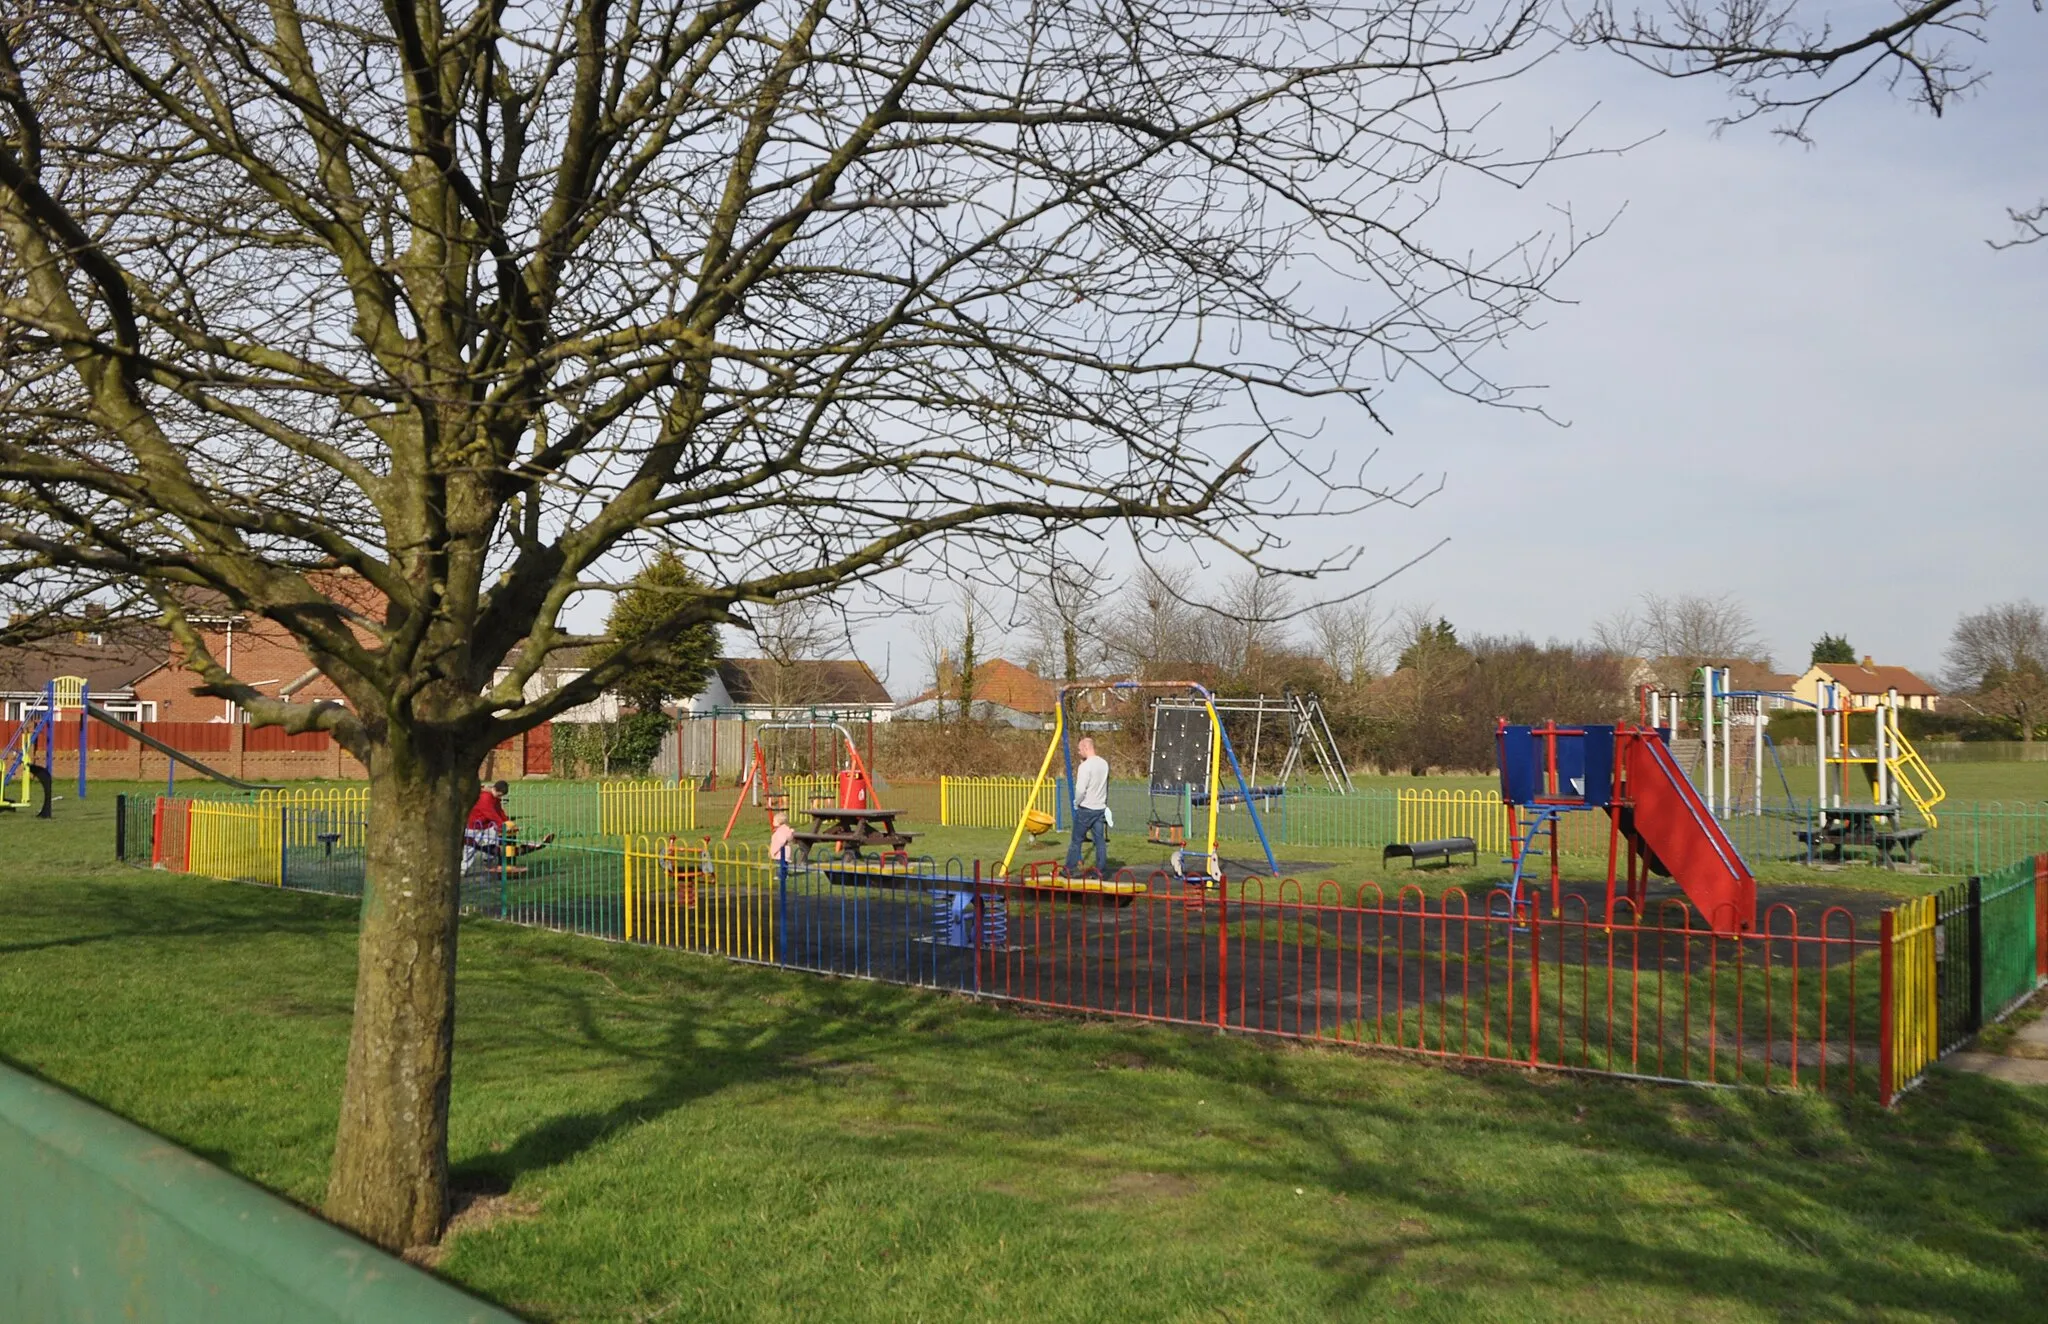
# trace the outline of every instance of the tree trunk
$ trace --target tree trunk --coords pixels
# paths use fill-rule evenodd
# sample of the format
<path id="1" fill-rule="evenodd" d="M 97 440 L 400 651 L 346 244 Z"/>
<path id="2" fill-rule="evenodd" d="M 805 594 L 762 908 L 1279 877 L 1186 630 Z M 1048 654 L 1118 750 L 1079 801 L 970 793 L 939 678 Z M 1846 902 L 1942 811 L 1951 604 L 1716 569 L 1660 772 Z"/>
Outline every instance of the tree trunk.
<path id="1" fill-rule="evenodd" d="M 423 756 L 403 742 L 372 751 L 366 881 L 361 911 L 354 1018 L 334 1157 L 325 1204 L 328 1217 L 392 1251 L 436 1241 L 446 1213 L 447 1134 L 463 826 L 479 785 L 474 763 L 465 774 Z"/>

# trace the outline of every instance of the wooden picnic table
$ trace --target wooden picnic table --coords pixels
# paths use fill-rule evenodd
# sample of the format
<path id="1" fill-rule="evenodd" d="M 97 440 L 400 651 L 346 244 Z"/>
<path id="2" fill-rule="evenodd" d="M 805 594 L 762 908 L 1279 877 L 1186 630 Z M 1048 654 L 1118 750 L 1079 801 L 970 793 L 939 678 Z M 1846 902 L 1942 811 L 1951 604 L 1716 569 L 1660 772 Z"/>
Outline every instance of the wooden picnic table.
<path id="1" fill-rule="evenodd" d="M 1871 805 L 1867 806 L 1822 806 L 1819 830 L 1796 832 L 1796 836 L 1818 851 L 1824 859 L 1831 852 L 1835 860 L 1842 861 L 1849 847 L 1870 847 L 1887 868 L 1899 861 L 1894 851 L 1903 851 L 1903 863 L 1913 864 L 1916 845 L 1925 834 L 1925 828 L 1903 829 L 1899 826 L 1900 807 L 1896 805 Z"/>
<path id="2" fill-rule="evenodd" d="M 916 835 L 898 831 L 894 825 L 900 810 L 821 807 L 805 811 L 813 820 L 813 829 L 794 833 L 800 859 L 808 863 L 811 846 L 833 845 L 842 857 L 861 858 L 862 847 L 879 847 L 884 853 L 904 851 Z"/>

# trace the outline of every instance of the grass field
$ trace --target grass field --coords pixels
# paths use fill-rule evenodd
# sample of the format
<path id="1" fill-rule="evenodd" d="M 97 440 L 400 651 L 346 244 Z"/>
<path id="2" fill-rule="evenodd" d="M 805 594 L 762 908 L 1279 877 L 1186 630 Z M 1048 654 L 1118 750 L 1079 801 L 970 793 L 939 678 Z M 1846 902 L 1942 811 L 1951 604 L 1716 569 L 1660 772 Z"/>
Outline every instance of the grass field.
<path id="1" fill-rule="evenodd" d="M 2048 1100 L 1980 1079 L 1938 1075 L 1894 1114 L 1800 1097 L 1674 1089 L 1426 1065 L 1166 1030 L 1035 1017 L 880 985 L 833 981 L 476 922 L 464 927 L 452 1144 L 460 1185 L 477 1198 L 440 1252 L 439 1271 L 535 1317 L 565 1320 L 1540 1320 L 1766 1319 L 2013 1320 L 2048 1318 Z M 107 867 L 104 800 L 47 823 L 0 817 L 0 1053 L 301 1201 L 317 1202 L 331 1145 L 352 980 L 352 907 L 344 901 Z"/>

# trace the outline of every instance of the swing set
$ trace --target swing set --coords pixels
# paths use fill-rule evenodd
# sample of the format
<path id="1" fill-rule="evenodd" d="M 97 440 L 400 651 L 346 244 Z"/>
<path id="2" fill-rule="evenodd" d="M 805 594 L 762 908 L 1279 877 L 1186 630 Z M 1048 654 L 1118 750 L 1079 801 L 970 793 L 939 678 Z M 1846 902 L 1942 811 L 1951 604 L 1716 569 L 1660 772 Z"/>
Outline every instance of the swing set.
<path id="1" fill-rule="evenodd" d="M 1098 702 L 1144 690 L 1186 691 L 1189 697 L 1156 706 L 1148 783 L 1151 805 L 1148 840 L 1174 848 L 1166 869 L 1184 883 L 1215 887 L 1221 884 L 1223 863 L 1218 847 L 1219 811 L 1226 802 L 1244 805 L 1270 870 L 1279 872 L 1257 805 L 1210 691 L 1197 682 L 1176 680 L 1084 682 L 1062 686 L 1057 698 L 1052 736 L 998 873 L 1007 878 L 1026 834 L 1035 838 L 1053 826 L 1052 817 L 1032 808 L 1051 774 L 1055 755 L 1061 758 L 1067 787 L 1073 787 L 1075 764 L 1071 745 L 1069 712 L 1077 696 L 1094 696 Z M 1147 885 L 1138 882 L 1069 878 L 1055 871 L 1049 879 L 1034 876 L 1033 887 L 1128 897 L 1144 894 Z M 1203 810 L 1204 837 L 1200 854 L 1191 854 L 1186 847 L 1197 809 Z M 1176 815 L 1169 819 L 1160 809 L 1167 798 L 1175 803 Z M 1227 762 L 1233 786 L 1226 789 L 1223 773 Z"/>
<path id="2" fill-rule="evenodd" d="M 739 793 L 721 839 L 728 840 L 742 810 L 750 801 L 764 808 L 771 826 L 775 814 L 791 811 L 792 780 L 800 785 L 819 780 L 834 788 L 829 800 L 812 793 L 811 804 L 829 803 L 844 809 L 880 808 L 872 776 L 851 733 L 840 722 L 795 720 L 765 723 L 756 729 Z M 805 731 L 814 733 L 823 729 L 838 733 L 844 756 L 833 773 L 793 777 L 780 771 L 779 760 L 771 760 L 765 736 L 772 732 Z M 782 753 L 778 735 L 775 753 Z"/>

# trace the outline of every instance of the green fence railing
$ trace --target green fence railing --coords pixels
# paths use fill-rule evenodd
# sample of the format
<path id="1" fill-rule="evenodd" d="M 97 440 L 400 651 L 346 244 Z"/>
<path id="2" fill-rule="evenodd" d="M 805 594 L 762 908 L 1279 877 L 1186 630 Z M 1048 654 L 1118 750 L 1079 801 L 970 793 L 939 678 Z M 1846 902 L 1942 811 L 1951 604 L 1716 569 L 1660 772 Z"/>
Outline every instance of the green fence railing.
<path id="1" fill-rule="evenodd" d="M 1983 876 L 1978 882 L 1979 1024 L 1990 1024 L 2036 988 L 2038 931 L 2040 912 L 2035 859 L 2027 858 Z"/>
<path id="2" fill-rule="evenodd" d="M 0 1065 L 0 1190 L 9 1193 L 0 1200 L 0 1317 L 10 1321 L 124 1320 L 376 1324 L 399 1320 L 430 1324 L 516 1324 L 515 1318 L 358 1239 L 140 1127 L 23 1073 Z"/>

